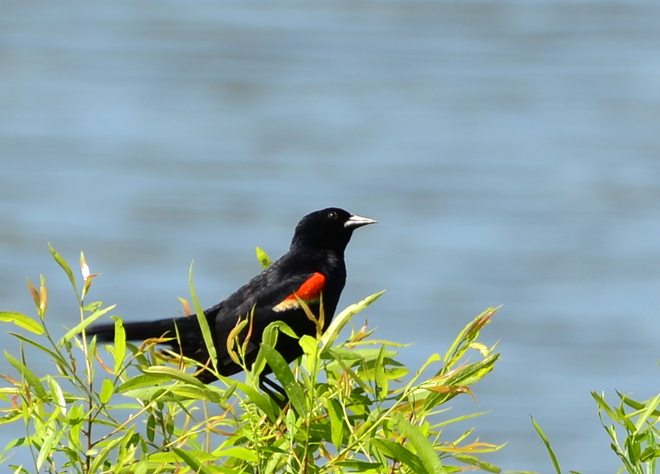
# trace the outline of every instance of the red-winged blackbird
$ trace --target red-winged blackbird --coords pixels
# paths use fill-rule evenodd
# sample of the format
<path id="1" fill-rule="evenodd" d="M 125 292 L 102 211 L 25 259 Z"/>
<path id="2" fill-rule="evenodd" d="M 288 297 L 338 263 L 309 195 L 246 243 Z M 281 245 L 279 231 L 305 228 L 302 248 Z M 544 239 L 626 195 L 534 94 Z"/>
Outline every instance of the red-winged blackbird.
<path id="1" fill-rule="evenodd" d="M 227 339 L 239 320 L 250 315 L 252 327 L 245 356 L 248 367 L 254 362 L 258 353 L 263 331 L 272 321 L 284 321 L 298 336 L 307 335 L 315 336 L 317 331 L 316 324 L 307 317 L 300 302 L 302 299 L 318 318 L 321 301 L 324 315 L 324 332 L 327 328 L 336 309 L 346 278 L 344 252 L 355 228 L 377 222 L 371 219 L 351 214 L 339 208 L 327 208 L 307 215 L 297 225 L 289 251 L 267 268 L 223 301 L 204 312 L 212 333 L 217 354 L 217 365 L 219 374 L 227 376 L 240 372 L 242 368 L 233 361 L 228 354 Z M 136 341 L 165 336 L 172 339 L 167 343 L 174 351 L 203 364 L 207 363 L 209 357 L 197 319 L 194 315 L 153 321 L 123 323 L 127 339 Z M 302 350 L 297 340 L 280 334 L 275 349 L 290 363 L 302 354 Z M 91 326 L 87 331 L 87 336 L 96 336 L 100 342 L 112 342 L 114 338 L 114 324 Z M 210 372 L 204 371 L 197 376 L 204 382 L 209 383 L 216 379 Z M 272 395 L 263 382 L 275 385 L 267 379 L 262 379 L 262 388 Z M 240 335 L 245 337 L 247 327 Z"/>

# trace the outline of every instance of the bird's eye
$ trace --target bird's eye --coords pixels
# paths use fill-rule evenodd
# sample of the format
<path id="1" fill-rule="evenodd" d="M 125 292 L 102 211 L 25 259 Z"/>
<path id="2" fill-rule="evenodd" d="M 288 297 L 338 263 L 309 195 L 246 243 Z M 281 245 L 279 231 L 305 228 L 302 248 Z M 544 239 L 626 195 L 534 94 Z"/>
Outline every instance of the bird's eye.
<path id="1" fill-rule="evenodd" d="M 330 211 L 327 216 L 328 216 L 329 219 L 337 219 L 338 215 L 335 211 Z"/>

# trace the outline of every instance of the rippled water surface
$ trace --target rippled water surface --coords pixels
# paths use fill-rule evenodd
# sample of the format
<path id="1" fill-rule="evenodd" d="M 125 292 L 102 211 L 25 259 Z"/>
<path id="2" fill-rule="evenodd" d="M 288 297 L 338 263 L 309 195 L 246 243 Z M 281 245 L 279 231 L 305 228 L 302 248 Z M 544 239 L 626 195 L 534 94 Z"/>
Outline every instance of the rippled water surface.
<path id="1" fill-rule="evenodd" d="M 74 263 L 82 248 L 94 272 L 104 273 L 94 284 L 92 297 L 118 305 L 117 312 L 127 319 L 164 317 L 179 312 L 176 296 L 186 296 L 188 264 L 195 258 L 197 288 L 203 303 L 210 307 L 258 271 L 253 248 L 259 244 L 274 257 L 286 251 L 295 223 L 307 212 L 333 204 L 379 220 L 379 225 L 357 231 L 347 253 L 349 280 L 342 301 L 344 305 L 387 287 L 388 293 L 364 314 L 382 337 L 417 343 L 401 355 L 405 362 L 418 365 L 431 353 L 444 350 L 460 328 L 487 306 L 504 305 L 484 334 L 486 343 L 500 342 L 502 361 L 475 391 L 480 409 L 493 412 L 473 423 L 481 440 L 508 445 L 487 459 L 506 469 L 552 471 L 550 462 L 528 419 L 533 414 L 552 441 L 563 467 L 589 473 L 614 472 L 618 468 L 589 392 L 605 390 L 613 402 L 614 388 L 645 398 L 659 393 L 660 221 L 660 4 L 651 1 L 385 2 L 43 2 L 4 2 L 0 11 L 0 308 L 30 312 L 31 304 L 23 282 L 45 273 L 50 287 L 53 326 L 72 326 L 77 317 L 68 283 L 48 255 L 47 241 Z M 0 344 L 10 350 L 16 343 L 3 333 Z M 468 399 L 455 411 L 476 409 Z"/>

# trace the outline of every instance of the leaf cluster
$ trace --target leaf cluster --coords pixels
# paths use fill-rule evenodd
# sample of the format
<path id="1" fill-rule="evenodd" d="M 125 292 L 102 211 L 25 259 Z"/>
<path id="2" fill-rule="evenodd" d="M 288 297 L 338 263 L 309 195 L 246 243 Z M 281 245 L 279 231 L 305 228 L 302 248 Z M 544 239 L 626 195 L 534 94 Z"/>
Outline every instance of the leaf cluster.
<path id="1" fill-rule="evenodd" d="M 335 317 L 325 334 L 297 339 L 305 354 L 291 367 L 274 348 L 279 334 L 295 334 L 281 322 L 267 327 L 256 363 L 245 367 L 244 382 L 221 377 L 218 385 L 204 385 L 193 374 L 202 368 L 176 354 L 163 354 L 156 349 L 157 339 L 135 346 L 127 342 L 121 319 L 115 316 L 115 343 L 101 348 L 85 336 L 86 327 L 115 308 L 85 301 L 93 278 L 81 253 L 82 282 L 80 286 L 67 262 L 51 248 L 51 253 L 71 282 L 80 312 L 80 322 L 56 341 L 46 323 L 48 293 L 43 277 L 38 288 L 27 282 L 36 307 L 36 318 L 15 312 L 0 312 L 0 322 L 12 323 L 28 333 L 11 332 L 22 343 L 19 355 L 4 353 L 14 373 L 1 376 L 7 384 L 0 388 L 0 421 L 6 433 L 11 426 L 17 434 L 0 454 L 0 464 L 10 465 L 14 473 L 42 472 L 55 473 L 261 473 L 447 473 L 477 469 L 499 473 L 499 469 L 483 460 L 481 454 L 501 448 L 475 439 L 471 428 L 464 429 L 458 439 L 447 436 L 445 428 L 480 414 L 449 417 L 447 403 L 457 396 L 474 396 L 471 387 L 492 370 L 499 356 L 494 350 L 478 342 L 479 333 L 497 310 L 491 308 L 469 323 L 444 354 L 432 354 L 419 370 L 412 372 L 396 359 L 403 344 L 376 339 L 366 324 L 341 337 L 352 318 L 380 298 L 381 292 L 350 306 Z M 282 403 L 259 390 L 259 380 L 267 366 L 285 393 L 289 403 Z M 227 342 L 240 364 L 246 343 L 239 330 Z M 36 351 L 55 366 L 36 371 L 27 360 L 27 351 Z M 201 308 L 195 294 L 191 271 L 190 284 L 194 310 L 200 315 Z M 204 318 L 200 318 L 209 350 L 212 344 Z M 271 261 L 262 251 L 257 255 L 265 266 Z M 323 315 L 308 315 L 322 325 Z M 204 370 L 216 370 L 211 362 Z M 26 450 L 31 461 L 23 461 Z"/>

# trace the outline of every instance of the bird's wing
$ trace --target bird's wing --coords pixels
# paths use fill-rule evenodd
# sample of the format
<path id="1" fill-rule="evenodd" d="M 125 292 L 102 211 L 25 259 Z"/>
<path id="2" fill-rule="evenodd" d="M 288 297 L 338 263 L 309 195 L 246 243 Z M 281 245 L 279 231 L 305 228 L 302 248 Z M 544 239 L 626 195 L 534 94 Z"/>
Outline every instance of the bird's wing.
<path id="1" fill-rule="evenodd" d="M 211 308 L 207 312 L 207 319 L 213 322 L 212 326 L 216 340 L 218 359 L 221 366 L 226 366 L 229 372 L 240 371 L 237 367 L 229 368 L 233 364 L 227 352 L 227 339 L 240 320 L 250 315 L 252 321 L 247 325 L 252 327 L 252 333 L 255 343 L 249 343 L 246 358 L 249 361 L 255 357 L 258 350 L 262 332 L 272 321 L 283 320 L 291 326 L 297 322 L 288 316 L 301 309 L 298 298 L 313 303 L 318 300 L 325 286 L 326 280 L 325 276 L 317 272 L 300 272 L 292 274 L 282 274 L 278 272 L 264 272 L 253 279 L 224 301 L 221 305 Z M 246 334 L 250 329 L 245 329 L 242 334 Z M 303 316 L 305 324 L 309 321 Z"/>

